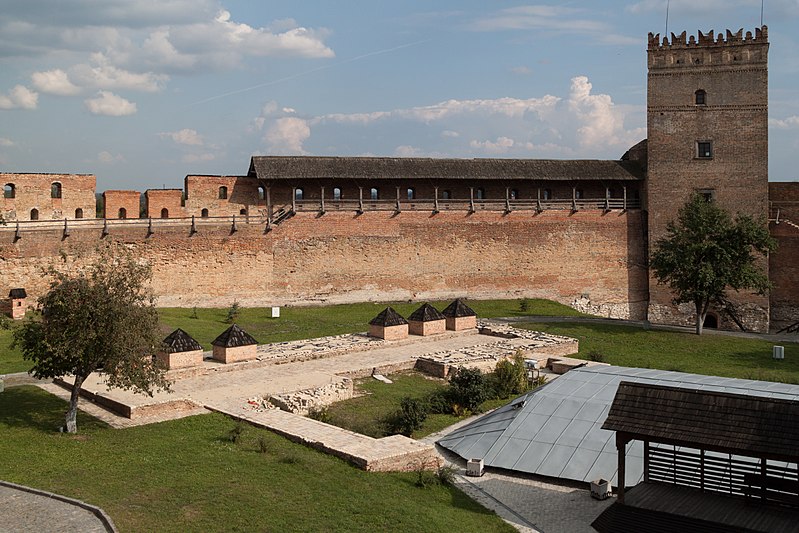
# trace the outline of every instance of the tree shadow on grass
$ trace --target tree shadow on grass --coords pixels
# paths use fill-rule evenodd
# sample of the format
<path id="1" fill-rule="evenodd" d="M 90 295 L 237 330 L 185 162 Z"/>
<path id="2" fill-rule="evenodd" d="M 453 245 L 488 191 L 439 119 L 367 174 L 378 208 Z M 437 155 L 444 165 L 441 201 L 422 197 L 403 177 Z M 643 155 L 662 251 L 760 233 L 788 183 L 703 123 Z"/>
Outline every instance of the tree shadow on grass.
<path id="1" fill-rule="evenodd" d="M 49 433 L 57 432 L 64 424 L 64 417 L 67 407 L 67 403 L 59 398 L 34 386 L 28 385 L 9 388 L 0 393 L 0 425 L 16 428 L 27 428 Z M 78 415 L 78 425 L 79 431 L 109 427 L 105 423 L 79 410 Z"/>

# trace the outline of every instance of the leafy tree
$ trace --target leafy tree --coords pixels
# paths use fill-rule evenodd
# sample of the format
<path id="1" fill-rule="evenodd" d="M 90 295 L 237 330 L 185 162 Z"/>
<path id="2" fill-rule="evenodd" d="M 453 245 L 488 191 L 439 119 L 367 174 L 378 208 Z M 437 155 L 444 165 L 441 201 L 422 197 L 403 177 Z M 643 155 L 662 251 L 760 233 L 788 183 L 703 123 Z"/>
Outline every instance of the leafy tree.
<path id="1" fill-rule="evenodd" d="M 397 433 L 410 437 L 414 431 L 421 429 L 422 426 L 428 415 L 429 409 L 425 401 L 420 399 L 405 396 L 401 400 L 400 405 L 400 409 L 396 412 L 389 416 L 387 423 L 390 432 Z"/>
<path id="2" fill-rule="evenodd" d="M 696 333 L 701 335 L 703 322 L 711 305 L 725 305 L 727 289 L 738 291 L 750 290 L 757 294 L 766 294 L 770 286 L 761 258 L 776 249 L 776 243 L 770 236 L 765 221 L 759 221 L 747 215 L 739 214 L 733 219 L 729 213 L 715 203 L 696 194 L 679 211 L 677 221 L 668 223 L 666 236 L 656 241 L 650 264 L 658 283 L 668 285 L 674 292 L 674 304 L 693 303 L 696 311 Z"/>
<path id="3" fill-rule="evenodd" d="M 517 351 L 512 358 L 507 358 L 500 361 L 496 364 L 494 375 L 494 385 L 496 396 L 503 399 L 526 392 L 528 388 L 527 373 L 524 362 L 524 357 L 521 351 Z"/>
<path id="4" fill-rule="evenodd" d="M 450 381 L 450 390 L 451 398 L 455 404 L 472 412 L 479 412 L 480 405 L 489 398 L 489 392 L 485 377 L 479 368 L 472 368 L 460 367 L 452 377 Z"/>
<path id="5" fill-rule="evenodd" d="M 33 361 L 32 374 L 38 378 L 55 378 L 72 375 L 74 379 L 64 430 L 73 433 L 77 431 L 76 415 L 80 388 L 90 373 L 101 370 L 109 387 L 117 387 L 151 395 L 154 390 L 169 390 L 163 369 L 153 361 L 152 353 L 160 343 L 157 312 L 151 295 L 145 288 L 151 277 L 150 266 L 138 262 L 130 251 L 118 244 L 108 244 L 98 250 L 98 257 L 93 263 L 75 272 L 62 272 L 50 267 L 47 272 L 52 278 L 49 290 L 38 302 L 39 314 L 29 318 L 14 331 L 14 343 L 21 348 L 24 359 Z"/>

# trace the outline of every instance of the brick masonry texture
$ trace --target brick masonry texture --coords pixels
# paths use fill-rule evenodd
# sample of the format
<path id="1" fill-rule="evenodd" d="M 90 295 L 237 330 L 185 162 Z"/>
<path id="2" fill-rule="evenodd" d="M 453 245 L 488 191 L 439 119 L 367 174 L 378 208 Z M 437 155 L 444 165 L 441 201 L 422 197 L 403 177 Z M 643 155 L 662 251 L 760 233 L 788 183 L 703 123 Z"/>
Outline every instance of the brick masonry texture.
<path id="1" fill-rule="evenodd" d="M 120 240 L 153 266 L 153 286 L 160 306 L 229 306 L 234 300 L 245 306 L 333 303 L 368 301 L 448 299 L 453 297 L 490 298 L 542 297 L 568 304 L 585 295 L 598 310 L 620 318 L 643 318 L 646 306 L 647 276 L 644 264 L 641 212 L 561 211 L 500 213 L 418 212 L 329 213 L 319 218 L 315 213 L 300 213 L 265 234 L 263 225 L 242 223 L 233 235 L 228 224 L 199 226 L 199 231 L 190 237 L 189 221 L 153 220 L 153 234 L 147 238 L 147 223 L 109 222 L 109 239 Z M 0 273 L 0 286 L 26 288 L 31 299 L 40 296 L 48 285 L 40 267 L 62 264 L 61 250 L 71 262 L 80 253 L 87 259 L 101 238 L 102 223 L 92 228 L 75 227 L 65 240 L 59 228 L 26 231 L 15 243 L 13 228 L 0 229 L 0 254 L 5 266 Z"/>
<path id="2" fill-rule="evenodd" d="M 45 220 L 83 218 L 96 218 L 96 206 L 95 193 L 96 179 L 94 175 L 72 174 L 40 174 L 0 173 L 0 185 L 13 187 L 13 198 L 2 198 L 2 209 L 0 213 L 5 220 L 30 220 L 34 209 L 38 211 L 38 220 Z M 52 186 L 55 182 L 61 185 L 61 198 L 52 198 Z"/>
<path id="3" fill-rule="evenodd" d="M 140 210 L 140 194 L 138 191 L 126 190 L 108 190 L 103 193 L 105 217 L 111 219 L 139 218 Z"/>
<path id="4" fill-rule="evenodd" d="M 769 274 L 774 287 L 770 294 L 772 328 L 777 330 L 799 321 L 799 250 L 799 182 L 789 183 L 769 183 L 769 198 L 771 205 L 770 220 L 770 233 L 777 240 L 778 249 L 769 256 Z"/>

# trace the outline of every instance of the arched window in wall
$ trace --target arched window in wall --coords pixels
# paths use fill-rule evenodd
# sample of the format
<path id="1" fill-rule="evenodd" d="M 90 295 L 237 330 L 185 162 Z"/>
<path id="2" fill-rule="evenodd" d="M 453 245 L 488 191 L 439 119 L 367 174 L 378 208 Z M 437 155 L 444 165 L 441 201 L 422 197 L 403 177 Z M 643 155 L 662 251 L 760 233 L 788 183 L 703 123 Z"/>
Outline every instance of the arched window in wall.
<path id="1" fill-rule="evenodd" d="M 296 202 L 297 201 L 302 201 L 304 197 L 304 190 L 301 188 L 296 188 L 294 193 Z"/>
<path id="2" fill-rule="evenodd" d="M 75 218 L 78 219 L 82 219 L 83 217 L 83 211 L 81 208 L 77 208 L 75 211 Z"/>
<path id="3" fill-rule="evenodd" d="M 15 198 L 15 186 L 13 183 L 9 183 L 4 186 L 4 198 Z"/>
<path id="4" fill-rule="evenodd" d="M 407 190 L 407 198 L 408 200 L 412 200 L 416 198 L 416 192 L 414 188 L 410 187 Z"/>
<path id="5" fill-rule="evenodd" d="M 57 182 L 53 182 L 51 186 L 51 198 L 57 199 L 58 198 L 62 198 L 62 187 L 61 183 Z"/>
<path id="6" fill-rule="evenodd" d="M 39 219 L 39 213 L 38 209 L 35 208 L 30 211 L 30 220 L 34 221 Z"/>
<path id="7" fill-rule="evenodd" d="M 261 201 L 265 199 L 265 190 L 263 186 L 259 186 L 257 190 L 258 198 L 258 200 L 262 200 Z"/>
<path id="8" fill-rule="evenodd" d="M 695 104 L 698 105 L 706 105 L 706 91 L 700 89 L 695 92 Z"/>
<path id="9" fill-rule="evenodd" d="M 239 212 L 240 215 L 247 215 L 247 209 L 245 208 L 241 208 Z"/>
<path id="10" fill-rule="evenodd" d="M 575 198 L 578 199 L 583 199 L 584 197 L 584 191 L 581 189 L 575 189 Z"/>
<path id="11" fill-rule="evenodd" d="M 520 199 L 519 198 L 519 191 L 516 189 L 511 189 L 509 192 L 509 199 L 514 200 Z"/>
<path id="12" fill-rule="evenodd" d="M 379 198 L 379 191 L 378 189 L 373 187 L 373 188 L 370 189 L 370 199 L 373 200 L 378 200 Z"/>
<path id="13" fill-rule="evenodd" d="M 209 210 L 207 208 L 203 208 L 201 211 L 201 218 L 208 218 L 209 214 Z"/>
<path id="14" fill-rule="evenodd" d="M 545 200 L 549 200 L 553 199 L 553 195 L 551 189 L 544 189 L 542 192 L 542 199 Z"/>
<path id="15" fill-rule="evenodd" d="M 127 217 L 127 212 L 125 208 L 124 207 L 120 207 L 118 213 L 118 218 L 121 219 L 126 219 Z"/>
<path id="16" fill-rule="evenodd" d="M 452 197 L 451 191 L 449 190 L 444 190 L 442 193 L 442 199 L 446 200 L 450 200 Z"/>
<path id="17" fill-rule="evenodd" d="M 479 188 L 475 190 L 476 199 L 481 200 L 486 199 L 486 196 L 485 189 L 481 188 Z"/>
<path id="18" fill-rule="evenodd" d="M 169 218 L 169 212 L 167 208 L 162 208 L 160 215 L 161 218 L 164 219 Z"/>
<path id="19" fill-rule="evenodd" d="M 342 198 L 342 191 L 340 187 L 334 187 L 333 190 L 333 200 L 341 200 Z"/>
<path id="20" fill-rule="evenodd" d="M 228 188 L 225 186 L 220 186 L 218 190 L 218 198 L 221 199 L 227 199 L 228 197 Z"/>

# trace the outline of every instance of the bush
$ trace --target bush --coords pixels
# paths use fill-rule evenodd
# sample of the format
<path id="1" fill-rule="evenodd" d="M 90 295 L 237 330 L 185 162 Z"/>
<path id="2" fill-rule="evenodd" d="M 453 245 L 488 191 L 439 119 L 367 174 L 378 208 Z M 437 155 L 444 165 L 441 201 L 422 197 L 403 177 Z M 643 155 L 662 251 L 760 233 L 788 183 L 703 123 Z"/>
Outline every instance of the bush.
<path id="1" fill-rule="evenodd" d="M 528 388 L 527 375 L 523 357 L 520 351 L 517 351 L 512 358 L 502 360 L 497 363 L 493 378 L 494 391 L 497 398 L 505 399 L 513 395 L 518 395 L 526 392 Z"/>
<path id="2" fill-rule="evenodd" d="M 590 361 L 597 362 L 606 362 L 606 356 L 602 353 L 596 350 L 591 350 L 588 354 L 588 358 Z"/>
<path id="3" fill-rule="evenodd" d="M 258 438 L 258 449 L 260 453 L 264 454 L 268 452 L 269 450 L 268 444 L 266 439 L 263 435 Z"/>
<path id="4" fill-rule="evenodd" d="M 453 402 L 451 396 L 451 391 L 449 387 L 445 387 L 436 390 L 428 396 L 427 401 L 429 412 L 433 414 L 451 414 L 453 411 Z"/>
<path id="5" fill-rule="evenodd" d="M 452 377 L 450 383 L 450 393 L 453 404 L 459 406 L 462 410 L 466 410 L 475 413 L 479 412 L 481 404 L 488 399 L 489 393 L 486 379 L 482 372 L 478 369 L 472 369 L 460 367 Z"/>
<path id="6" fill-rule="evenodd" d="M 244 426 L 241 422 L 237 422 L 235 426 L 229 431 L 228 436 L 228 440 L 234 444 L 239 442 L 244 431 Z"/>
<path id="7" fill-rule="evenodd" d="M 531 303 L 529 299 L 525 298 L 519 300 L 519 308 L 520 312 L 525 313 L 527 313 L 531 308 Z"/>
<path id="8" fill-rule="evenodd" d="M 241 310 L 240 305 L 237 301 L 234 301 L 230 307 L 228 308 L 226 317 L 225 322 L 228 323 L 234 323 L 238 318 Z"/>
<path id="9" fill-rule="evenodd" d="M 309 409 L 307 417 L 328 424 L 332 423 L 332 416 L 329 411 L 328 407 L 324 406 L 319 407 L 313 407 Z"/>
<path id="10" fill-rule="evenodd" d="M 414 431 L 421 429 L 422 426 L 428 415 L 428 408 L 427 404 L 424 400 L 413 398 L 407 396 L 402 398 L 399 410 L 389 417 L 387 421 L 387 426 L 391 433 L 398 433 L 410 437 Z"/>

